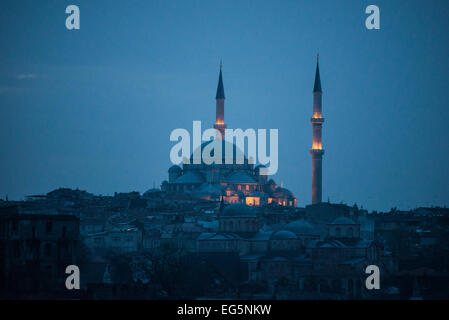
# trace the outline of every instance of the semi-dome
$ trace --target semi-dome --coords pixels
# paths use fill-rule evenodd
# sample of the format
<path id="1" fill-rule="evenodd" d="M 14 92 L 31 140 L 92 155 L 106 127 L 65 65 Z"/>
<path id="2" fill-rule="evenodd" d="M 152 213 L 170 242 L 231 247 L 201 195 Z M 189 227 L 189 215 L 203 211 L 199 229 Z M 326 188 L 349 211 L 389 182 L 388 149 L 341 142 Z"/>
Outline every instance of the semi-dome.
<path id="1" fill-rule="evenodd" d="M 242 154 L 244 159 L 243 160 L 243 164 L 247 164 L 248 162 L 247 158 L 241 150 L 237 148 L 235 144 L 227 141 L 225 140 L 221 140 L 222 163 L 223 164 L 227 163 L 226 162 L 226 150 L 232 149 L 233 153 L 232 164 L 237 164 L 237 150 L 240 150 L 239 154 Z M 199 149 L 201 156 L 201 164 L 205 164 L 202 157 L 202 153 L 205 147 L 211 143 L 217 140 L 210 140 L 212 141 L 207 141 L 201 144 L 200 148 Z M 190 159 L 190 163 L 193 164 L 193 157 L 197 149 L 191 154 Z M 213 157 L 214 156 L 215 148 L 213 148 L 211 153 L 211 157 Z"/>
<path id="2" fill-rule="evenodd" d="M 308 222 L 303 219 L 293 221 L 289 223 L 286 225 L 286 229 L 295 233 L 296 234 L 301 234 L 312 235 L 319 234 L 319 233 L 315 231 L 314 227 Z"/>
<path id="3" fill-rule="evenodd" d="M 239 171 L 237 171 L 232 173 L 224 179 L 228 183 L 256 183 L 256 181 L 250 176 L 247 173 Z"/>
<path id="4" fill-rule="evenodd" d="M 178 177 L 174 182 L 176 184 L 200 184 L 204 182 L 204 181 L 203 177 L 196 173 L 191 171 L 188 171 L 188 172 Z"/>
<path id="5" fill-rule="evenodd" d="M 245 205 L 243 204 L 231 204 L 224 209 L 222 213 L 222 217 L 256 217 L 257 213 L 254 207 Z"/>
<path id="6" fill-rule="evenodd" d="M 335 225 L 352 225 L 357 224 L 354 221 L 346 217 L 340 217 L 336 219 L 330 224 Z"/>
<path id="7" fill-rule="evenodd" d="M 272 239 L 275 240 L 296 240 L 297 238 L 297 237 L 293 232 L 286 230 L 282 230 L 273 234 Z"/>

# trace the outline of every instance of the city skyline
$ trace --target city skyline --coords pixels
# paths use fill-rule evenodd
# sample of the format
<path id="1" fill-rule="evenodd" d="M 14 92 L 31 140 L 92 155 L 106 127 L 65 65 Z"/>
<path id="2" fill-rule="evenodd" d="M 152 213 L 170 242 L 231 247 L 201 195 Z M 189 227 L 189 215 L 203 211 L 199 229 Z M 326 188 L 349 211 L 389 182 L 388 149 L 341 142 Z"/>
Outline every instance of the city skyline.
<path id="1" fill-rule="evenodd" d="M 209 127 L 214 125 L 214 98 L 218 65 L 222 58 L 226 88 L 226 123 L 229 128 L 279 128 L 279 171 L 275 177 L 295 194 L 301 207 L 310 203 L 311 166 L 309 153 L 312 137 L 310 117 L 316 54 L 320 52 L 320 67 L 326 122 L 323 138 L 326 154 L 323 166 L 323 201 L 356 203 L 370 210 L 408 209 L 420 206 L 448 205 L 449 173 L 446 120 L 449 85 L 443 78 L 449 69 L 444 31 L 448 23 L 444 18 L 448 8 L 433 2 L 423 7 L 415 0 L 407 8 L 380 0 L 382 30 L 369 31 L 364 28 L 364 3 L 335 4 L 324 0 L 317 4 L 288 2 L 282 9 L 270 2 L 261 2 L 256 13 L 249 2 L 231 11 L 232 4 L 211 3 L 194 6 L 138 2 L 125 9 L 124 5 L 80 2 L 81 30 L 69 31 L 64 28 L 64 4 L 43 1 L 34 16 L 12 3 L 3 3 L 1 11 L 15 13 L 2 18 L 1 38 L 5 49 L 1 54 L 0 111 L 2 137 L 1 148 L 7 152 L 0 162 L 2 177 L 0 197 L 19 200 L 27 195 L 48 192 L 59 187 L 80 188 L 96 194 L 133 191 L 143 192 L 167 179 L 170 146 L 169 134 L 174 128 L 191 126 L 191 121 L 199 120 Z M 256 24 L 263 18 L 269 21 L 262 26 Z M 16 40 L 6 33 L 9 27 Z"/>

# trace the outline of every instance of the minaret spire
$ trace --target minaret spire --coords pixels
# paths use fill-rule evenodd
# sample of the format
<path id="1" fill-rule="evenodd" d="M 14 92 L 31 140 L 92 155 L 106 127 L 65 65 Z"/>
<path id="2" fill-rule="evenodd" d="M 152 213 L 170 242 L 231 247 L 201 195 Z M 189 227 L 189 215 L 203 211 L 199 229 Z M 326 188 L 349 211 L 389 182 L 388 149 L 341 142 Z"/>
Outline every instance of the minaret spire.
<path id="1" fill-rule="evenodd" d="M 224 138 L 224 132 L 226 128 L 226 125 L 224 121 L 224 104 L 225 98 L 223 82 L 222 71 L 222 62 L 220 59 L 220 68 L 219 77 L 216 95 L 216 121 L 214 127 L 216 129 L 220 131 L 221 135 L 222 136 L 218 138 Z"/>
<path id="2" fill-rule="evenodd" d="M 322 114 L 322 92 L 319 68 L 319 53 L 317 59 L 315 79 L 313 91 L 313 116 L 311 120 L 313 131 L 313 141 L 312 148 L 310 151 L 312 158 L 312 204 L 314 204 L 322 202 L 322 159 L 324 152 L 322 144 L 322 128 L 324 121 Z"/>
<path id="3" fill-rule="evenodd" d="M 224 89 L 222 75 L 222 63 L 220 60 L 220 69 L 219 78 L 216 95 L 216 99 L 225 99 Z"/>
<path id="4" fill-rule="evenodd" d="M 315 93 L 322 93 L 321 84 L 319 68 L 319 54 L 317 54 L 317 59 L 316 70 L 314 86 L 313 91 Z"/>

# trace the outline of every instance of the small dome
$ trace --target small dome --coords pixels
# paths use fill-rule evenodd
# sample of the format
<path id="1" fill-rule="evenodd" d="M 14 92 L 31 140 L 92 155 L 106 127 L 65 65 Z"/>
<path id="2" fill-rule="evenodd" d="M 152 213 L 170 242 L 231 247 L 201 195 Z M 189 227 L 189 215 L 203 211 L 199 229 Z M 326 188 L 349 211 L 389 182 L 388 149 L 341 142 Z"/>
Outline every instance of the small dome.
<path id="1" fill-rule="evenodd" d="M 243 204 L 233 204 L 228 206 L 223 210 L 222 217 L 254 217 L 254 219 L 257 215 L 257 213 L 254 207 L 245 205 Z"/>
<path id="2" fill-rule="evenodd" d="M 168 171 L 169 172 L 177 172 L 182 171 L 181 167 L 177 165 L 174 165 L 170 167 Z"/>
<path id="3" fill-rule="evenodd" d="M 273 234 L 272 239 L 275 240 L 296 240 L 297 238 L 297 237 L 293 232 L 286 230 L 282 230 Z"/>
<path id="4" fill-rule="evenodd" d="M 314 227 L 308 222 L 303 219 L 299 220 L 293 221 L 286 225 L 286 230 L 292 231 L 296 234 L 300 234 L 315 235 L 319 234 L 319 232 L 315 231 Z"/>
<path id="5" fill-rule="evenodd" d="M 346 217 L 340 217 L 336 219 L 330 224 L 335 225 L 354 225 L 355 223 L 354 221 Z"/>

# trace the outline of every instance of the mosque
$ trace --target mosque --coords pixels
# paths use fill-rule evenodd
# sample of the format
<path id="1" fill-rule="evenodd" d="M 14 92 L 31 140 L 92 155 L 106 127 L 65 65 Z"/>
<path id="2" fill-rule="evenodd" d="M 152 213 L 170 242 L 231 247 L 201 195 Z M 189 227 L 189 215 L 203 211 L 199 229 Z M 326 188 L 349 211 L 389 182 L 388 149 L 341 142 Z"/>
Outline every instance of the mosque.
<path id="1" fill-rule="evenodd" d="M 201 164 L 193 164 L 193 160 L 188 164 L 182 164 L 182 169 L 179 165 L 174 165 L 169 168 L 168 172 L 169 180 L 162 183 L 162 190 L 171 193 L 185 193 L 201 199 L 216 201 L 222 201 L 226 203 L 239 203 L 254 206 L 261 206 L 273 203 L 281 206 L 292 207 L 297 207 L 297 200 L 293 193 L 287 189 L 277 185 L 273 179 L 270 179 L 265 175 L 260 174 L 260 170 L 264 165 L 253 165 L 245 156 L 242 164 L 238 164 L 235 160 L 236 154 L 236 145 L 222 139 L 222 150 L 233 148 L 234 161 L 230 164 L 225 164 L 224 153 L 222 164 L 206 164 L 201 160 Z M 214 127 L 223 135 L 226 128 L 224 117 L 224 109 L 225 97 L 221 63 L 216 96 L 216 121 Z M 213 141 L 207 141 L 200 146 L 202 152 L 203 148 Z M 190 158 L 193 159 L 193 153 Z"/>

